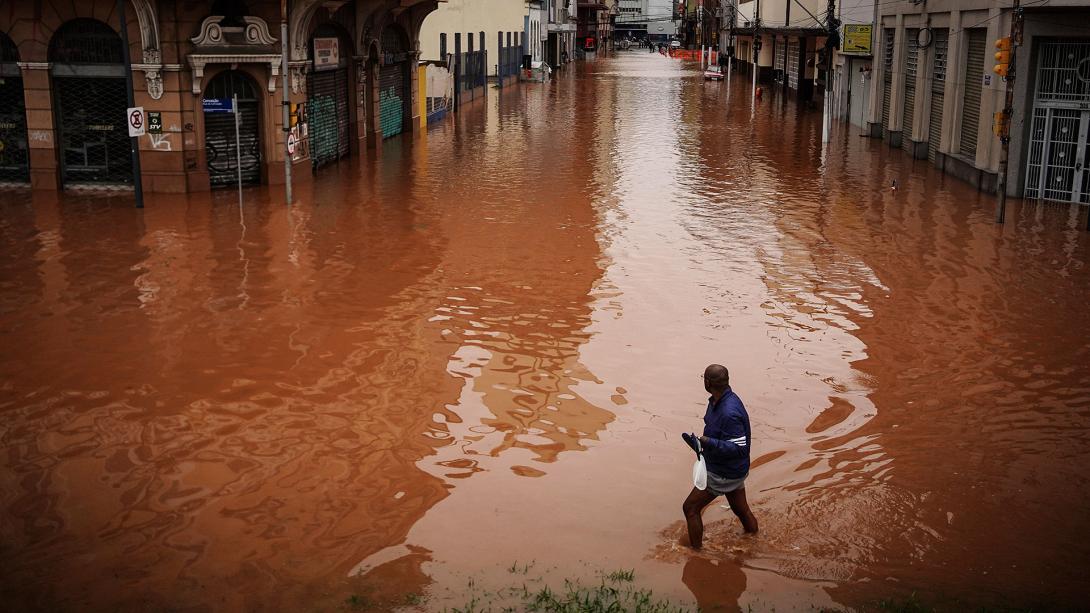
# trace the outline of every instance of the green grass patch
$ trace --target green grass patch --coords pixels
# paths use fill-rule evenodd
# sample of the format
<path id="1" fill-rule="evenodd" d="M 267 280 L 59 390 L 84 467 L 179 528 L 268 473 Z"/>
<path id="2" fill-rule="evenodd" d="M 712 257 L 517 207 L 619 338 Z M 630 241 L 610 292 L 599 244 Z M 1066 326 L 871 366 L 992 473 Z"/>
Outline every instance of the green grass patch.
<path id="1" fill-rule="evenodd" d="M 450 610 L 450 613 L 505 613 L 511 611 L 527 611 L 537 613 L 678 613 L 689 610 L 662 599 L 656 598 L 651 590 L 624 585 L 633 582 L 635 578 L 634 570 L 622 570 L 604 574 L 601 583 L 587 586 L 578 581 L 566 580 L 562 589 L 555 589 L 549 586 L 531 591 L 524 583 L 521 587 L 507 589 L 496 595 L 503 604 L 498 604 L 475 595 L 462 607 Z M 523 568 L 515 565 L 513 572 L 517 572 Z"/>
<path id="2" fill-rule="evenodd" d="M 635 577 L 634 569 L 620 569 L 607 574 L 606 578 L 614 582 L 633 582 Z"/>

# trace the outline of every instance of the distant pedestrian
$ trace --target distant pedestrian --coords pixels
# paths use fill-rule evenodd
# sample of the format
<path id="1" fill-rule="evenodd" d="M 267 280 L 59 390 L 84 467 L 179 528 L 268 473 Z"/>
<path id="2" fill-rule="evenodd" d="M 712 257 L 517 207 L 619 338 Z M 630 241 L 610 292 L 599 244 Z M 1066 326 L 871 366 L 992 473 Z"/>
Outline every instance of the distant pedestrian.
<path id="1" fill-rule="evenodd" d="M 705 427 L 701 436 L 686 433 L 681 436 L 693 450 L 703 454 L 707 465 L 707 487 L 703 490 L 694 487 L 683 504 L 690 544 L 695 550 L 702 547 L 703 530 L 702 511 L 719 495 L 725 496 L 731 509 L 741 522 L 746 533 L 758 533 L 758 523 L 748 506 L 744 484 L 750 465 L 751 431 L 748 414 L 742 402 L 729 386 L 729 373 L 726 367 L 717 364 L 707 366 L 703 376 L 705 390 L 710 394 L 704 419 Z"/>

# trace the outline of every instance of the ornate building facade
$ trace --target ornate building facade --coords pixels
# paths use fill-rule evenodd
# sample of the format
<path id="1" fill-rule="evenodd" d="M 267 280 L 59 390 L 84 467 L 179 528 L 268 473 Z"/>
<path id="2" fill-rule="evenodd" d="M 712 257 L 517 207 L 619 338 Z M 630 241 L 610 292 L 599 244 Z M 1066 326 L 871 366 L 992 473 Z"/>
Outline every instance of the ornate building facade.
<path id="1" fill-rule="evenodd" d="M 143 107 L 146 133 L 139 138 L 142 183 L 146 191 L 183 193 L 236 185 L 241 174 L 243 184 L 282 183 L 289 140 L 293 167 L 312 168 L 380 147 L 386 139 L 419 131 L 418 76 L 418 32 L 425 16 L 437 6 L 436 0 L 291 0 L 282 14 L 281 2 L 261 0 L 123 0 L 131 66 L 125 66 L 117 0 L 44 0 L 0 5 L 0 185 L 28 185 L 36 189 L 123 188 L 135 181 L 128 132 L 126 71 L 131 71 L 136 106 Z M 286 131 L 282 119 L 281 20 L 288 25 L 291 120 Z"/>

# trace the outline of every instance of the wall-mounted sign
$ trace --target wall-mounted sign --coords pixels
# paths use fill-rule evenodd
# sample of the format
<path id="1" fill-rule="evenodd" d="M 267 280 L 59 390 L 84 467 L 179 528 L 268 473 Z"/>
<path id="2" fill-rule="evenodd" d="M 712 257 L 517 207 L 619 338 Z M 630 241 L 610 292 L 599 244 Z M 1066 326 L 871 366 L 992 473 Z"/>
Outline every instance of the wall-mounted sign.
<path id="1" fill-rule="evenodd" d="M 145 135 L 145 124 L 144 111 L 143 107 L 131 107 L 127 109 L 128 131 L 130 137 L 136 137 Z"/>
<path id="2" fill-rule="evenodd" d="M 870 24 L 846 24 L 844 27 L 844 35 L 840 52 L 848 54 L 862 54 L 867 55 L 872 54 L 872 40 L 873 26 Z"/>
<path id="3" fill-rule="evenodd" d="M 147 112 L 147 132 L 151 134 L 158 134 L 162 133 L 162 117 L 161 112 Z"/>
<path id="4" fill-rule="evenodd" d="M 313 50 L 314 54 L 313 61 L 314 70 L 319 71 L 337 68 L 339 61 L 339 39 L 335 38 L 313 38 Z"/>

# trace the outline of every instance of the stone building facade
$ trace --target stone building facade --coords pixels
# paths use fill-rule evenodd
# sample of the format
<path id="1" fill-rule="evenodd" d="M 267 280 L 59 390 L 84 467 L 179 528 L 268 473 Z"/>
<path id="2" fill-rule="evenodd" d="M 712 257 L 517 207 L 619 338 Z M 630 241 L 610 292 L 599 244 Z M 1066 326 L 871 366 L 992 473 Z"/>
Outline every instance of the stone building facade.
<path id="1" fill-rule="evenodd" d="M 117 0 L 43 0 L 0 5 L 0 185 L 27 185 L 40 190 L 131 187 L 134 179 L 127 125 L 125 71 L 131 69 L 136 106 L 143 107 L 149 133 L 139 138 L 142 183 L 146 191 L 184 193 L 237 185 L 240 168 L 244 184 L 282 184 L 288 138 L 295 142 L 292 166 L 308 170 L 380 146 L 386 139 L 419 131 L 418 76 L 418 32 L 425 16 L 437 7 L 436 0 L 291 0 L 283 17 L 280 2 L 263 0 L 123 0 L 132 67 L 124 67 Z M 291 125 L 285 132 L 282 119 L 281 18 L 288 24 Z M 239 131 L 235 138 L 236 100 Z"/>

